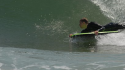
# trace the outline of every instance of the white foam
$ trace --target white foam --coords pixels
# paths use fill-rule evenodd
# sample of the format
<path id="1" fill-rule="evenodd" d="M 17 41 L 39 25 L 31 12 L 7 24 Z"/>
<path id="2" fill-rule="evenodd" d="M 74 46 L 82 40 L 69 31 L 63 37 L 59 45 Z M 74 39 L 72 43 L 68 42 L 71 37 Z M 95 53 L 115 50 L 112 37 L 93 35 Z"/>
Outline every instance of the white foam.
<path id="1" fill-rule="evenodd" d="M 86 65 L 91 65 L 95 67 L 92 69 L 96 70 L 106 68 L 106 65 L 102 64 L 99 64 L 102 62 L 96 62 L 92 63 Z"/>
<path id="2" fill-rule="evenodd" d="M 101 35 L 97 38 L 98 41 L 98 45 L 112 45 L 121 46 L 125 46 L 125 42 L 124 44 L 125 40 L 125 36 L 124 38 L 125 34 L 123 33 L 116 33 L 118 34 L 113 34 L 103 35 L 105 36 Z"/>
<path id="3" fill-rule="evenodd" d="M 0 63 L 0 68 L 3 66 L 3 63 Z M 2 69 L 0 69 L 0 70 L 1 70 Z"/>
<path id="4" fill-rule="evenodd" d="M 50 70 L 51 69 L 50 66 L 46 65 L 40 67 L 43 68 L 47 70 Z"/>
<path id="5" fill-rule="evenodd" d="M 52 66 L 56 69 L 61 69 L 70 70 L 73 69 L 66 66 Z"/>
<path id="6" fill-rule="evenodd" d="M 124 18 L 125 14 L 124 15 L 125 11 L 125 0 L 91 0 L 92 2 L 98 6 L 99 6 L 100 9 L 104 14 L 105 15 L 108 17 L 113 21 L 118 21 L 116 22 L 120 21 L 118 22 L 124 21 L 125 17 Z"/>

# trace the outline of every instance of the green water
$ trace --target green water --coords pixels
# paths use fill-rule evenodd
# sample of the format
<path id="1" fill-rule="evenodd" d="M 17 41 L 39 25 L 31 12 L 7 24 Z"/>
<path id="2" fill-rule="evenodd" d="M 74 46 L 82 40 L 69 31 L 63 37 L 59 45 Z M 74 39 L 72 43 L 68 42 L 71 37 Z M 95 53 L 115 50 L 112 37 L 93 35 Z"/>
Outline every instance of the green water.
<path id="1" fill-rule="evenodd" d="M 89 1 L 81 0 L 77 1 L 73 0 L 74 1 L 68 1 L 64 0 L 60 1 L 56 0 L 57 1 L 48 1 L 44 0 L 32 1 L 26 1 L 24 0 L 18 1 L 14 0 L 8 1 L 3 0 L 5 1 L 1 1 L 1 4 L 0 9 L 1 7 L 0 19 L 1 27 L 0 25 L 1 39 L 1 46 L 17 47 L 30 48 L 40 49 L 51 50 L 63 50 L 63 49 L 67 51 L 68 49 L 68 42 L 69 44 L 68 38 L 69 40 L 68 36 L 70 33 L 79 32 L 82 30 L 79 27 L 79 20 L 84 17 L 88 18 L 91 21 L 95 21 L 101 24 L 109 23 L 110 19 L 103 15 L 103 14 L 98 7 L 91 2 Z M 96 17 L 98 18 L 95 18 Z"/>
<path id="2" fill-rule="evenodd" d="M 102 36 L 97 36 L 94 38 L 89 37 L 87 38 L 83 38 L 71 39 L 67 36 L 72 33 L 78 33 L 83 29 L 80 29 L 79 24 L 79 20 L 84 17 L 88 18 L 89 21 L 93 21 L 99 23 L 99 24 L 104 25 L 110 22 L 124 22 L 125 10 L 124 11 L 125 4 L 124 6 L 125 0 L 120 1 L 114 0 L 106 1 L 108 0 L 77 0 L 79 1 L 74 0 L 70 1 L 71 0 L 36 0 L 38 1 L 30 0 L 10 0 L 12 1 L 5 0 L 1 0 L 0 3 L 0 69 L 3 70 L 115 70 L 113 69 L 120 70 L 124 70 L 125 68 L 124 56 L 125 50 L 124 46 L 125 46 L 124 42 L 125 40 L 124 34 L 125 32 L 123 31 L 119 33 L 115 34 L 110 34 Z"/>

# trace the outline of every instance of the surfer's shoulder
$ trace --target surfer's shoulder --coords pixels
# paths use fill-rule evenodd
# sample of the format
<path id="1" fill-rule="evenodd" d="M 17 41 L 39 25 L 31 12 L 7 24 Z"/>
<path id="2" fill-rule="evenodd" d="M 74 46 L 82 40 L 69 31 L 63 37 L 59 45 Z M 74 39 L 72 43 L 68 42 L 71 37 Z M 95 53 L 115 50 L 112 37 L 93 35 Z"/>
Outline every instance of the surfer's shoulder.
<path id="1" fill-rule="evenodd" d="M 95 22 L 91 22 L 88 24 L 98 24 Z"/>
<path id="2" fill-rule="evenodd" d="M 87 25 L 89 26 L 97 24 L 98 23 L 92 22 L 91 22 Z"/>

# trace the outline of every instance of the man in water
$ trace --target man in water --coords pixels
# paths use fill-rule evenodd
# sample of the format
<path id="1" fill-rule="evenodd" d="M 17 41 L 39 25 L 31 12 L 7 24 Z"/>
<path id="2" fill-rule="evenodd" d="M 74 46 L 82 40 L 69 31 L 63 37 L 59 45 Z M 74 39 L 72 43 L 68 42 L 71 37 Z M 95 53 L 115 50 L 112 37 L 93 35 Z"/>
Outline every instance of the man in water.
<path id="1" fill-rule="evenodd" d="M 81 33 L 94 32 L 96 36 L 97 34 L 98 36 L 98 32 L 101 31 L 115 31 L 119 29 L 124 29 L 125 27 L 125 25 L 123 25 L 116 23 L 110 23 L 104 26 L 98 24 L 94 22 L 90 22 L 90 24 L 86 18 L 84 18 L 80 20 L 80 24 L 79 24 L 80 26 L 83 30 L 82 29 Z M 72 35 L 71 33 L 70 36 Z"/>

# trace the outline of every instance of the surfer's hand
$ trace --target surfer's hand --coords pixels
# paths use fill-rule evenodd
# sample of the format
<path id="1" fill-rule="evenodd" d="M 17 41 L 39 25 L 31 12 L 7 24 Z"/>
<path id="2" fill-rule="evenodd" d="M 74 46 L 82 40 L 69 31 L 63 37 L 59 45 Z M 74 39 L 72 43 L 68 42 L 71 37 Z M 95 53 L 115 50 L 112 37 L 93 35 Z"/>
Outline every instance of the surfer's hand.
<path id="1" fill-rule="evenodd" d="M 94 31 L 94 34 L 97 35 L 98 35 L 98 31 Z"/>
<path id="2" fill-rule="evenodd" d="M 70 37 L 74 34 L 70 34 L 69 37 Z"/>

